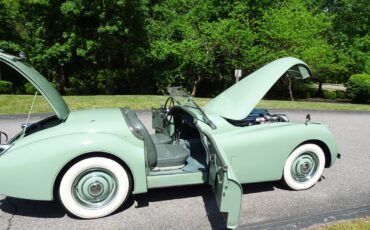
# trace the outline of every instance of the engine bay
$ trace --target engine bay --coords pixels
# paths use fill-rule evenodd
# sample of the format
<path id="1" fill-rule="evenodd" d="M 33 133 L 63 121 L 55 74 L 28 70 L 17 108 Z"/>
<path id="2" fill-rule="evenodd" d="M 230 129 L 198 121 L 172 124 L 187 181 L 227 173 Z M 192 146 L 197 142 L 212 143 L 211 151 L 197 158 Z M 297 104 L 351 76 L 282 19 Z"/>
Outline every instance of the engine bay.
<path id="1" fill-rule="evenodd" d="M 226 119 L 231 125 L 242 127 L 255 125 L 268 123 L 281 122 L 289 122 L 289 120 L 287 116 L 283 114 L 272 114 L 266 109 L 253 109 L 251 113 L 245 118 L 241 120 L 236 120 Z"/>

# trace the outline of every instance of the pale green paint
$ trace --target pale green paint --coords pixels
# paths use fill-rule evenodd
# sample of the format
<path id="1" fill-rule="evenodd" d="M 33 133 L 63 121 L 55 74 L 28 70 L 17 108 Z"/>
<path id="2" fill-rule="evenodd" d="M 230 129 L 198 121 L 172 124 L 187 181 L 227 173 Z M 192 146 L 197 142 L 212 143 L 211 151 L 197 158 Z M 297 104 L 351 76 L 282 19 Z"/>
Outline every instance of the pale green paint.
<path id="1" fill-rule="evenodd" d="M 290 69 L 298 67 L 296 71 L 302 75 L 302 78 L 306 78 L 310 71 L 308 66 L 302 61 L 298 59 L 290 57 L 285 57 L 272 62 L 264 66 L 246 77 L 223 92 L 206 104 L 204 108 L 207 114 L 213 114 L 230 119 L 236 120 L 240 120 L 248 116 L 252 110 L 258 103 L 266 93 L 283 74 Z"/>
<path id="2" fill-rule="evenodd" d="M 57 176 L 63 167 L 74 158 L 87 153 L 98 152 L 114 155 L 121 159 L 126 163 L 133 176 L 134 184 L 133 193 L 147 192 L 145 161 L 143 142 L 134 137 L 130 130 L 129 130 L 119 109 L 98 109 L 94 110 L 85 110 L 71 113 L 66 121 L 57 126 L 43 130 L 28 136 L 14 140 L 14 146 L 0 156 L 0 184 L 5 185 L 0 187 L 0 194 L 15 197 L 38 200 L 53 200 L 53 187 Z"/>
<path id="3" fill-rule="evenodd" d="M 24 63 L 17 57 L 0 52 L 0 61 L 8 65 L 17 71 L 31 83 L 35 86 L 38 91 L 44 96 L 53 109 L 56 114 L 60 119 L 64 119 L 68 116 L 69 112 L 68 107 L 65 102 L 60 95 L 51 84 L 51 83 L 46 80 L 42 75 L 29 65 Z"/>
<path id="4" fill-rule="evenodd" d="M 338 152 L 334 138 L 326 126 L 317 124 L 306 124 L 283 123 L 277 123 L 257 126 L 254 128 L 232 133 L 226 139 L 224 135 L 214 137 L 216 141 L 227 154 L 233 168 L 241 183 L 250 183 L 257 182 L 278 180 L 282 178 L 284 165 L 286 160 L 293 150 L 304 142 L 319 140 L 326 144 L 329 148 L 331 156 L 331 164 L 335 161 Z M 234 145 L 226 140 L 233 140 Z"/>
<path id="5" fill-rule="evenodd" d="M 177 174 L 157 175 L 151 175 L 147 177 L 147 180 L 148 188 L 155 188 L 166 187 L 188 185 L 203 184 L 207 181 L 207 177 L 208 173 L 198 171 L 200 172 L 184 173 Z"/>
<path id="6" fill-rule="evenodd" d="M 243 190 L 234 172 L 234 170 L 225 154 L 222 149 L 219 149 L 215 143 L 214 139 L 207 132 L 204 138 L 206 143 L 206 149 L 210 155 L 209 178 L 208 182 L 212 187 L 217 203 L 219 207 L 220 211 L 226 214 L 226 223 L 227 227 L 232 229 L 237 227 L 239 222 L 240 213 Z"/>
<path id="7" fill-rule="evenodd" d="M 330 165 L 332 165 L 337 157 L 338 151 L 336 142 L 328 126 L 320 124 L 310 123 L 306 124 L 292 123 L 283 123 L 285 122 L 263 124 L 245 127 L 236 127 L 229 124 L 225 119 L 212 119 L 217 127 L 221 127 L 222 131 L 212 129 L 201 121 L 197 123 L 201 130 L 205 130 L 213 137 L 218 148 L 230 162 L 233 169 L 240 183 L 249 183 L 278 180 L 281 179 L 285 162 L 294 149 L 306 141 L 321 141 L 329 148 L 331 159 Z"/>
<path id="8" fill-rule="evenodd" d="M 210 172 L 196 172 L 190 173 L 180 172 L 156 175 L 150 175 L 149 169 L 146 165 L 144 143 L 133 135 L 125 122 L 120 109 L 107 109 L 83 110 L 69 113 L 68 108 L 59 114 L 59 118 L 66 118 L 58 125 L 24 137 L 20 134 L 10 141 L 12 148 L 0 155 L 0 193 L 7 196 L 39 200 L 52 200 L 54 184 L 59 173 L 69 162 L 77 157 L 88 153 L 97 152 L 114 155 L 121 159 L 128 167 L 133 176 L 134 187 L 133 193 L 144 193 L 149 188 L 208 183 L 212 186 L 214 192 L 221 211 L 227 213 L 227 227 L 232 228 L 237 226 L 240 213 L 240 208 L 243 190 L 240 183 L 246 183 L 276 180 L 281 178 L 285 161 L 293 150 L 304 142 L 309 141 L 320 141 L 328 147 L 331 155 L 331 166 L 335 161 L 338 151 L 334 138 L 327 126 L 319 124 L 270 123 L 245 127 L 236 127 L 227 122 L 222 116 L 234 119 L 240 119 L 246 117 L 262 96 L 285 71 L 293 66 L 306 67 L 301 72 L 304 77 L 310 72 L 303 62 L 293 58 L 284 58 L 262 68 L 226 91 L 207 105 L 205 111 L 217 128 L 213 129 L 202 120 L 202 114 L 198 110 L 188 107 L 181 107 L 198 119 L 197 126 L 202 136 L 206 134 L 216 150 L 209 166 Z M 37 86 L 50 87 L 43 82 L 44 78 L 38 78 L 37 71 L 35 77 L 25 77 Z M 16 70 L 21 71 L 25 65 L 12 59 L 11 65 L 22 65 Z M 53 89 L 44 90 L 44 94 L 49 100 L 53 99 L 47 91 L 52 91 Z M 1 62 L 15 57 L 2 55 Z M 62 100 L 58 94 L 55 101 Z M 243 100 L 243 106 L 238 104 Z M 64 103 L 57 103 L 56 107 Z"/>

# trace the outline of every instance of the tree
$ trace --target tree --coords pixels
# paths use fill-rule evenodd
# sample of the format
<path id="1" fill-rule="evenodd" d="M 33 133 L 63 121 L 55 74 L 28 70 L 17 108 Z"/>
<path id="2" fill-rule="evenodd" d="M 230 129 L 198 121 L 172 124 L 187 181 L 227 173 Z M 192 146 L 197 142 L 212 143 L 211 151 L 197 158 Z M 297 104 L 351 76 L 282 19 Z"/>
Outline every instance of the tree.
<path id="1" fill-rule="evenodd" d="M 327 36 L 329 44 L 333 46 L 334 51 L 337 53 L 343 68 L 339 73 L 343 76 L 340 80 L 342 82 L 346 82 L 353 73 L 360 73 L 368 71 L 370 52 L 370 4 L 365 0 L 344 0 L 340 1 L 330 0 L 325 0 L 321 1 L 318 1 L 318 6 L 325 12 L 332 17 L 333 31 Z"/>
<path id="2" fill-rule="evenodd" d="M 113 0 L 97 1 L 90 1 L 70 0 L 66 1 L 50 0 L 23 1 L 21 7 L 28 33 L 27 43 L 29 48 L 30 60 L 57 85 L 60 91 L 77 94 L 82 93 L 102 93 L 135 92 L 136 84 L 142 84 L 144 81 L 131 84 L 130 78 L 140 73 L 138 66 L 142 61 L 146 44 L 146 37 L 144 28 L 145 4 L 141 1 L 117 1 Z"/>
<path id="3" fill-rule="evenodd" d="M 194 95 L 214 95 L 234 83 L 233 70 L 242 68 L 244 75 L 275 59 L 285 56 L 293 56 L 303 59 L 312 67 L 315 80 L 319 85 L 319 93 L 324 82 L 344 83 L 354 73 L 370 73 L 370 38 L 369 31 L 370 5 L 364 0 L 289 0 L 285 1 L 269 0 L 198 0 L 181 1 L 171 0 L 103 0 L 0 0 L 0 48 L 11 53 L 26 51 L 30 62 L 64 93 L 73 94 L 164 93 L 168 85 L 183 85 Z M 299 83 L 286 76 L 284 86 L 292 99 Z"/>
<path id="4" fill-rule="evenodd" d="M 315 14 L 309 11 L 304 3 L 299 0 L 292 0 L 281 3 L 279 7 L 275 8 L 270 8 L 264 12 L 263 16 L 257 28 L 260 40 L 260 45 L 264 51 L 260 59 L 262 63 L 266 63 L 275 59 L 286 56 L 293 56 L 305 60 L 311 67 L 315 75 L 315 79 L 319 84 L 319 90 L 321 90 L 321 86 L 323 82 L 327 81 L 330 76 L 329 73 L 337 71 L 340 67 L 338 63 L 332 46 L 328 44 L 324 36 L 331 28 L 331 18 L 322 12 Z M 291 100 L 294 100 L 292 92 L 292 83 L 290 78 L 287 78 L 288 84 L 288 89 Z"/>
<path id="5" fill-rule="evenodd" d="M 175 83 L 180 84 L 184 84 L 190 88 L 193 96 L 197 94 L 197 87 L 202 80 L 214 81 L 227 78 L 230 82 L 231 72 L 236 68 L 242 68 L 246 66 L 246 60 L 251 59 L 255 51 L 253 47 L 255 36 L 249 27 L 247 15 L 247 9 L 241 2 L 234 5 L 233 11 L 229 12 L 226 18 L 221 18 L 224 12 L 220 12 L 214 1 L 207 0 L 201 1 L 188 1 L 180 2 L 172 0 L 167 0 L 152 6 L 151 18 L 149 20 L 150 41 L 151 47 L 150 54 L 156 68 L 160 68 L 162 72 L 158 74 L 157 85 L 159 92 L 164 92 L 165 88 Z"/>
<path id="6" fill-rule="evenodd" d="M 18 1 L 10 1 L 0 0 L 0 48 L 8 52 L 19 52 L 22 48 L 20 40 L 21 40 L 20 33 L 20 26 L 16 23 L 19 8 Z"/>

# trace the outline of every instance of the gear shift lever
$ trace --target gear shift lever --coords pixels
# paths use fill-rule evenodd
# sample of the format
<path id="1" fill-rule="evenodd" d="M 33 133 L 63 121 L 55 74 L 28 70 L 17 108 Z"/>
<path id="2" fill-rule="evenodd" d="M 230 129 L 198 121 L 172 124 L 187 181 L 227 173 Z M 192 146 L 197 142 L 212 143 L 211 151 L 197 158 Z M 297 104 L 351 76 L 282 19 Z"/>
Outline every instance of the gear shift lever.
<path id="1" fill-rule="evenodd" d="M 177 130 L 175 137 L 176 139 L 176 145 L 179 145 L 180 135 L 181 137 L 181 132 Z"/>

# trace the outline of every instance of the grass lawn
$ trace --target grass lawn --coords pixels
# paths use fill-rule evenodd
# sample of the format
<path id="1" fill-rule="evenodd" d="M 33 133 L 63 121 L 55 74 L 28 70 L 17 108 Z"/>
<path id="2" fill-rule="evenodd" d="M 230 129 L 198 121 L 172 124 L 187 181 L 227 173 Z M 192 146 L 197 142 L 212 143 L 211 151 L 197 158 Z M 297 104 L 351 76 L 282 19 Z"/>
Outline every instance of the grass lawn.
<path id="1" fill-rule="evenodd" d="M 341 221 L 329 224 L 322 225 L 311 228 L 308 230 L 366 230 L 364 229 L 369 230 L 370 228 L 370 217 L 366 217 L 368 218 L 361 218 L 348 221 Z"/>
<path id="2" fill-rule="evenodd" d="M 149 109 L 153 107 L 157 107 L 165 102 L 167 96 L 139 95 L 119 95 L 115 96 L 65 96 L 64 98 L 70 109 L 70 110 L 106 107 L 129 107 L 133 109 Z M 347 110 L 370 111 L 370 105 L 366 105 L 346 103 L 309 102 L 294 102 L 286 101 L 264 100 L 259 103 L 257 107 L 271 109 L 298 109 L 321 110 Z M 33 97 L 32 95 L 0 95 L 0 114 L 19 114 L 28 113 Z M 33 111 L 35 113 L 40 113 L 51 112 L 51 109 L 43 97 L 39 96 L 36 99 L 35 105 Z M 197 103 L 202 106 L 206 104 L 209 99 L 203 98 L 196 98 Z"/>

